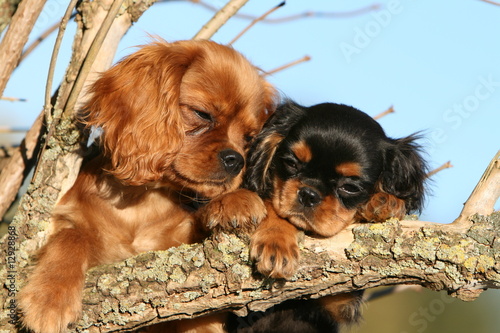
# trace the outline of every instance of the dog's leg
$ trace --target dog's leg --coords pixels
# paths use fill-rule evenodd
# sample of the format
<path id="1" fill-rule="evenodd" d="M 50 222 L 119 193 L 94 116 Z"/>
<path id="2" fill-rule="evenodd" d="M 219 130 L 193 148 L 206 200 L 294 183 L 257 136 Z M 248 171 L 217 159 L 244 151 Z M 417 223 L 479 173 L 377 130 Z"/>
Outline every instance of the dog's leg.
<path id="1" fill-rule="evenodd" d="M 82 306 L 82 293 L 85 275 L 85 271 L 91 266 L 95 264 L 93 254 L 98 250 L 95 246 L 95 237 L 89 232 L 76 228 L 66 228 L 60 230 L 50 237 L 49 241 L 39 252 L 37 265 L 28 280 L 27 284 L 21 291 L 19 295 L 19 305 L 23 312 L 22 323 L 36 333 L 58 333 L 66 331 L 68 324 L 74 322 L 80 317 Z"/>
<path id="2" fill-rule="evenodd" d="M 257 270 L 264 275 L 274 278 L 287 278 L 293 275 L 296 271 L 299 259 L 298 232 L 297 228 L 277 215 L 270 203 L 266 203 L 268 211 L 268 215 L 257 228 L 256 232 L 251 236 L 250 253 L 251 257 L 256 263 Z"/>

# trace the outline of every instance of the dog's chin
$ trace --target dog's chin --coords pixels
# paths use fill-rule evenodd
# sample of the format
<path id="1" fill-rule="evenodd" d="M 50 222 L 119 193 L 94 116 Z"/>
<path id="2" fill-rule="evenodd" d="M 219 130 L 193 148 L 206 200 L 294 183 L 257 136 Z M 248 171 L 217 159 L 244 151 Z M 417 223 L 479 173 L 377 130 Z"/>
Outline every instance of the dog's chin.
<path id="1" fill-rule="evenodd" d="M 327 219 L 317 219 L 313 211 L 307 212 L 302 209 L 297 208 L 296 206 L 288 207 L 282 202 L 275 200 L 273 200 L 274 209 L 281 218 L 285 219 L 299 229 L 317 236 L 324 237 L 330 237 L 338 233 L 344 227 L 349 224 L 339 216 L 334 213 Z M 311 218 L 307 215 L 313 216 Z"/>
<path id="2" fill-rule="evenodd" d="M 197 196 L 207 199 L 211 199 L 228 192 L 236 190 L 241 185 L 242 179 L 242 173 L 235 176 L 229 175 L 222 176 L 220 173 L 215 173 L 204 178 L 195 177 L 191 177 L 183 173 L 172 168 L 165 176 L 169 187 L 174 188 L 178 191 L 183 192 L 189 192 L 193 193 Z"/>

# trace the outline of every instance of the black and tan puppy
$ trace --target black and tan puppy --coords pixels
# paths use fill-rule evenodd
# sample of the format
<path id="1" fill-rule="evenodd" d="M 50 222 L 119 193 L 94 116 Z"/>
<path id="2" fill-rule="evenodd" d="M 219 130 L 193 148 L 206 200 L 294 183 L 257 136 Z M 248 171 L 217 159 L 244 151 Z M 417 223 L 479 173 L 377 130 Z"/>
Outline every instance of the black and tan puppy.
<path id="1" fill-rule="evenodd" d="M 420 209 L 423 201 L 426 166 L 419 152 L 421 148 L 415 143 L 416 135 L 398 139 L 388 138 L 379 124 L 368 115 L 350 106 L 329 103 L 303 107 L 292 102 L 288 102 L 278 108 L 256 140 L 249 158 L 246 186 L 264 198 L 268 213 L 251 238 L 251 255 L 259 272 L 272 278 L 288 278 L 298 270 L 299 256 L 298 235 L 300 230 L 312 235 L 327 237 L 333 236 L 354 222 L 361 221 L 381 222 L 391 217 L 403 218 L 406 213 Z M 271 326 L 273 332 L 335 332 L 339 322 L 352 321 L 357 317 L 361 293 L 333 296 L 306 303 L 289 302 L 271 310 L 259 320 L 229 329 L 241 332 L 267 332 Z"/>

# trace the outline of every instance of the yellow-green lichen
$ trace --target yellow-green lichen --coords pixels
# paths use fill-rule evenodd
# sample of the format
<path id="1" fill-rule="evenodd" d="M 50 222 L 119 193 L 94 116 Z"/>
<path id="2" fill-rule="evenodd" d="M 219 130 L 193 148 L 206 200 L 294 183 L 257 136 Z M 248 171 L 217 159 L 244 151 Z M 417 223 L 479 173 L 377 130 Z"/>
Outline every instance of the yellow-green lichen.
<path id="1" fill-rule="evenodd" d="M 358 242 L 352 242 L 346 251 L 347 255 L 350 259 L 360 260 L 367 256 L 370 252 L 368 248 L 367 248 L 362 244 Z"/>
<path id="2" fill-rule="evenodd" d="M 457 264 L 463 264 L 467 258 L 467 254 L 466 249 L 463 245 L 456 245 L 450 246 L 446 244 L 440 245 L 436 254 L 437 258 L 441 260 L 446 261 Z"/>
<path id="3" fill-rule="evenodd" d="M 247 265 L 244 265 L 237 263 L 231 267 L 231 271 L 235 274 L 239 276 L 242 280 L 250 278 L 252 272 L 251 267 Z"/>
<path id="4" fill-rule="evenodd" d="M 464 261 L 463 266 L 470 272 L 475 272 L 476 267 L 477 263 L 477 258 L 475 257 L 469 257 Z"/>
<path id="5" fill-rule="evenodd" d="M 436 258 L 436 247 L 440 241 L 436 236 L 432 238 L 425 238 L 417 240 L 415 242 L 412 249 L 412 253 L 415 258 L 427 260 L 433 262 Z"/>
<path id="6" fill-rule="evenodd" d="M 202 294 L 201 293 L 192 291 L 193 292 L 186 292 L 182 294 L 182 296 L 187 302 L 190 301 L 194 300 L 202 296 Z"/>
<path id="7" fill-rule="evenodd" d="M 484 255 L 480 255 L 478 258 L 476 267 L 476 271 L 480 273 L 484 273 L 490 269 L 495 266 L 495 262 L 494 258 Z"/>
<path id="8" fill-rule="evenodd" d="M 171 276 L 170 274 L 170 279 L 173 281 L 181 284 L 185 282 L 187 278 L 187 277 L 183 271 L 180 267 L 175 267 L 173 270 Z"/>

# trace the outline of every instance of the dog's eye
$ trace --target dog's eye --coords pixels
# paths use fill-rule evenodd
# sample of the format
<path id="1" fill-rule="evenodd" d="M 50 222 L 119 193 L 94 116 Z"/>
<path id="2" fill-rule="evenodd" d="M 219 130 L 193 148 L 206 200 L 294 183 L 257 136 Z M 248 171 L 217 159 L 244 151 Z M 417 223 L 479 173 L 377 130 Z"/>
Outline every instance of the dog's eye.
<path id="1" fill-rule="evenodd" d="M 195 114 L 200 118 L 205 121 L 212 122 L 213 120 L 212 116 L 208 113 L 203 111 L 198 110 L 194 110 Z"/>
<path id="2" fill-rule="evenodd" d="M 251 135 L 245 135 L 245 136 L 244 138 L 247 143 L 251 142 L 252 141 L 254 137 Z"/>
<path id="3" fill-rule="evenodd" d="M 287 168 L 289 172 L 294 173 L 298 171 L 299 167 L 299 166 L 298 162 L 294 159 L 293 159 L 288 158 L 284 159 L 284 164 L 286 168 Z"/>
<path id="4" fill-rule="evenodd" d="M 360 193 L 363 190 L 356 185 L 352 184 L 345 184 L 339 187 L 339 189 L 340 193 L 346 195 L 350 196 L 352 195 L 356 195 Z"/>

